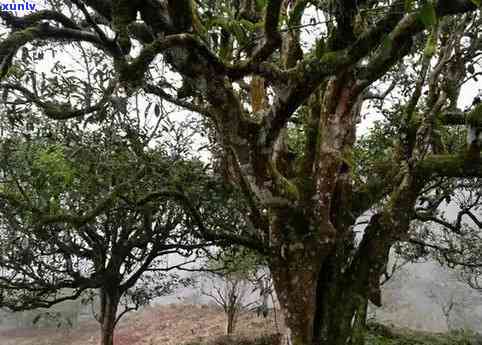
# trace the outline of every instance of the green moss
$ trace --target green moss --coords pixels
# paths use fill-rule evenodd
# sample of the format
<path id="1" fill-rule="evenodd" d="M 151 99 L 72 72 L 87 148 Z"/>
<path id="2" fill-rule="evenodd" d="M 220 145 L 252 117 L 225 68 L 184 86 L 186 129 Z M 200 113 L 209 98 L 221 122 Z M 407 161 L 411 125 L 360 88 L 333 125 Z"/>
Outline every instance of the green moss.
<path id="1" fill-rule="evenodd" d="M 315 55 L 317 58 L 321 58 L 326 51 L 326 47 L 325 40 L 322 38 L 320 38 L 316 40 L 315 51 Z"/>
<path id="2" fill-rule="evenodd" d="M 482 103 L 479 103 L 467 116 L 467 123 L 471 126 L 479 128 L 482 128 Z"/>
<path id="3" fill-rule="evenodd" d="M 335 52 L 327 52 L 320 57 L 320 62 L 323 67 L 326 68 L 326 66 L 334 66 L 341 62 L 340 61 L 344 60 L 345 56 L 345 52 L 343 51 L 339 51 Z"/>
<path id="4" fill-rule="evenodd" d="M 290 181 L 281 174 L 279 172 L 276 168 L 272 162 L 269 165 L 270 172 L 274 179 L 275 185 L 278 192 L 284 197 L 290 200 L 294 201 L 299 199 L 299 193 L 298 189 L 295 184 Z"/>
<path id="5" fill-rule="evenodd" d="M 434 174 L 439 176 L 454 177 L 482 176 L 482 165 L 480 161 L 480 155 L 476 157 L 471 157 L 471 152 L 468 151 L 457 155 L 433 155 L 420 162 L 417 167 L 417 174 L 419 179 L 424 180 L 428 179 Z"/>
<path id="6" fill-rule="evenodd" d="M 321 75 L 326 74 L 335 74 L 336 72 L 335 67 L 339 66 L 344 65 L 344 62 L 348 62 L 347 55 L 345 51 L 332 51 L 323 53 L 320 57 L 316 57 L 316 49 L 311 58 L 302 63 L 297 71 L 300 75 L 300 78 L 306 74 L 306 72 L 310 73 L 314 78 L 318 78 L 320 74 Z"/>

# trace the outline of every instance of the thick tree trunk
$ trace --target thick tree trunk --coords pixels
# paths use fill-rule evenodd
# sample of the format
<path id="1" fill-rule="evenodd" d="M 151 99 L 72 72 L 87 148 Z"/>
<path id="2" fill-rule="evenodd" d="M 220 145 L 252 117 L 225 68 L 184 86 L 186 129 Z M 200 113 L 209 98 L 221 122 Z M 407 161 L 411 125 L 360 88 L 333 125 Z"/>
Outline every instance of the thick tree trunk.
<path id="1" fill-rule="evenodd" d="M 357 257 L 354 253 L 352 231 L 339 229 L 337 239 L 328 241 L 326 237 L 320 236 L 323 240 L 303 234 L 303 229 L 310 228 L 310 224 L 320 224 L 320 222 L 310 218 L 306 219 L 276 216 L 272 226 L 273 244 L 281 249 L 279 258 L 271 261 L 271 270 L 275 288 L 284 316 L 286 331 L 283 343 L 293 345 L 359 345 L 364 343 L 364 329 L 370 288 L 369 269 L 373 260 L 365 260 L 367 256 Z M 285 238 L 284 244 L 280 243 L 280 239 L 275 235 L 287 233 L 277 227 L 290 227 L 290 234 L 299 234 L 294 238 Z M 325 235 L 333 230 L 319 230 Z"/>
<path id="2" fill-rule="evenodd" d="M 105 289 L 101 289 L 101 308 L 100 317 L 99 321 L 101 326 L 101 345 L 114 345 L 114 330 L 116 325 L 116 321 L 118 306 L 120 299 L 120 295 L 118 291 L 112 291 Z"/>
<path id="3" fill-rule="evenodd" d="M 275 287 L 285 319 L 286 329 L 284 344 L 299 345 L 343 345 L 347 344 L 356 345 L 363 344 L 363 335 L 365 324 L 368 299 L 367 293 L 363 293 L 366 288 L 349 279 L 338 271 L 335 254 L 324 259 L 322 267 L 318 271 L 308 269 L 309 263 L 305 261 L 305 269 L 293 270 L 288 267 L 272 269 Z M 312 267 L 316 266 L 314 262 Z"/>
<path id="4" fill-rule="evenodd" d="M 365 284 L 356 279 L 352 279 L 341 271 L 340 258 L 336 255 L 332 255 L 325 260 L 318 278 L 315 324 L 314 333 L 314 344 L 320 344 L 343 345 L 347 344 L 354 345 L 359 345 L 364 343 L 364 329 L 366 318 L 366 310 L 368 302 Z"/>
<path id="5" fill-rule="evenodd" d="M 308 270 L 296 270 L 284 269 L 280 267 L 272 269 L 275 287 L 285 321 L 286 330 L 285 339 L 285 344 L 300 345 L 305 345 L 312 344 L 313 339 L 314 319 L 316 308 L 316 280 L 315 273 Z"/>
<path id="6" fill-rule="evenodd" d="M 276 290 L 285 319 L 286 331 L 284 344 L 297 345 L 359 345 L 364 343 L 364 331 L 368 298 L 367 293 L 362 293 L 367 287 L 360 286 L 355 282 L 348 279 L 337 270 L 336 255 L 323 259 L 324 263 L 319 271 L 306 269 L 294 270 L 287 268 L 273 268 L 272 272 Z M 305 262 L 306 267 L 310 267 L 309 263 Z"/>
<path id="7" fill-rule="evenodd" d="M 270 237 L 271 243 L 279 255 L 273 257 L 270 263 L 270 268 L 275 288 L 287 329 L 286 342 L 295 345 L 311 344 L 313 339 L 313 325 L 316 308 L 316 288 L 323 252 L 319 238 L 310 231 L 314 226 L 306 216 L 297 209 L 280 209 L 273 215 L 270 226 Z"/>

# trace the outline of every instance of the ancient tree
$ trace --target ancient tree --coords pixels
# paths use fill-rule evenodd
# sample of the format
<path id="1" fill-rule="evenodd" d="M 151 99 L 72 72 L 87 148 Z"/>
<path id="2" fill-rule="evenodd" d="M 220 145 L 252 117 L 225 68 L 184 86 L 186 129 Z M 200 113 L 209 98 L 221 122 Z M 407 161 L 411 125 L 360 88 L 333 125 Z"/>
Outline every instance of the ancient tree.
<path id="1" fill-rule="evenodd" d="M 368 299 L 380 305 L 379 277 L 384 272 L 390 249 L 397 242 L 410 240 L 410 225 L 416 218 L 421 195 L 433 193 L 435 178 L 470 179 L 482 176 L 480 152 L 482 117 L 482 104 L 460 109 L 459 95 L 464 83 L 480 73 L 479 57 L 481 48 L 479 0 L 393 1 L 347 0 L 336 1 L 274 0 L 202 1 L 180 0 L 72 0 L 60 3 L 52 0 L 51 8 L 20 17 L 4 11 L 0 15 L 10 33 L 0 41 L 0 74 L 9 100 L 14 96 L 32 104 L 53 119 L 67 119 L 98 113 L 119 92 L 127 98 L 141 91 L 201 115 L 223 178 L 240 190 L 248 212 L 245 220 L 253 230 L 249 237 L 223 233 L 224 241 L 238 242 L 267 256 L 275 287 L 287 324 L 286 342 L 296 345 L 361 343 Z M 21 54 L 24 49 L 42 50 L 80 41 L 98 52 L 110 70 L 100 76 L 104 86 L 92 90 L 89 103 L 66 96 L 43 98 L 42 87 L 55 88 L 47 78 L 45 87 L 34 83 L 29 75 L 22 74 Z M 356 127 L 361 118 L 377 113 L 384 115 L 391 135 L 383 138 L 384 149 L 357 145 Z M 356 241 L 354 224 L 363 213 L 370 216 L 361 241 Z M 195 207 L 190 207 L 194 226 L 203 230 L 203 221 Z M 465 143 L 446 141 L 453 133 L 455 127 L 458 137 L 467 136 Z M 60 58 L 42 53 L 43 60 Z"/>

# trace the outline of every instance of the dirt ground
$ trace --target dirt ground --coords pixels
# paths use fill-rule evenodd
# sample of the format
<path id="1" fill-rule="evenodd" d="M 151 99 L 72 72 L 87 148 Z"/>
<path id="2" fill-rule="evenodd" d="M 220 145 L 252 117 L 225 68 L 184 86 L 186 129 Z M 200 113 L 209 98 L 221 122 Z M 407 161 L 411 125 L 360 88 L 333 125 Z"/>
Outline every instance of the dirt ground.
<path id="1" fill-rule="evenodd" d="M 223 335 L 225 331 L 225 317 L 221 310 L 213 307 L 201 305 L 195 306 L 178 304 L 149 307 L 140 312 L 129 314 L 122 320 L 117 327 L 114 341 L 116 345 L 176 345 L 202 338 L 210 338 L 214 336 Z M 89 321 L 80 323 L 77 328 L 69 330 L 61 329 L 13 329 L 0 332 L 0 345 L 97 345 L 99 340 L 99 327 L 95 321 Z M 258 317 L 253 313 L 246 313 L 240 316 L 237 334 L 253 337 L 275 332 L 276 328 L 275 318 L 273 314 L 266 318 Z"/>

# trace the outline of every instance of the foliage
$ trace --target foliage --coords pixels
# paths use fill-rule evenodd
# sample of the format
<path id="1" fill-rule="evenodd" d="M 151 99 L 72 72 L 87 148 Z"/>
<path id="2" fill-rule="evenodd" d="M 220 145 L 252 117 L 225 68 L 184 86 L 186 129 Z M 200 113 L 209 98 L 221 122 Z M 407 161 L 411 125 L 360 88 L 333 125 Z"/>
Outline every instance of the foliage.
<path id="1" fill-rule="evenodd" d="M 463 106 L 461 95 L 480 74 L 480 3 L 472 0 L 406 1 L 341 1 L 241 0 L 177 1 L 78 0 L 66 2 L 50 1 L 47 10 L 22 16 L 6 12 L 0 14 L 8 33 L 0 40 L 0 72 L 3 106 L 1 128 L 23 139 L 43 137 L 48 144 L 35 160 L 27 160 L 26 174 L 37 174 L 37 187 L 27 180 L 2 186 L 3 219 L 20 229 L 32 223 L 35 237 L 45 236 L 41 229 L 64 236 L 67 223 L 79 230 L 93 219 L 137 224 L 158 217 L 153 224 L 173 218 L 187 230 L 181 235 L 175 226 L 173 238 L 192 248 L 192 244 L 242 245 L 261 254 L 269 267 L 291 333 L 289 341 L 297 345 L 362 343 L 361 330 L 365 324 L 368 300 L 380 305 L 380 277 L 386 269 L 390 249 L 403 241 L 414 245 L 417 257 L 429 251 L 456 265 L 480 266 L 467 239 L 478 236 L 474 231 L 466 231 L 465 221 L 444 221 L 441 208 L 466 190 L 468 180 L 473 200 L 461 212 L 461 219 L 477 218 L 476 208 L 481 172 L 480 108 L 474 93 Z M 184 126 L 174 134 L 176 144 L 189 142 L 189 149 L 163 146 L 164 138 L 156 135 L 165 124 L 163 110 L 174 111 L 176 105 L 201 117 L 195 132 L 204 147 L 213 154 L 200 163 L 193 150 L 195 140 L 181 141 Z M 73 146 L 65 142 L 58 151 L 59 129 L 36 120 L 38 113 L 59 121 L 73 121 L 65 128 L 75 130 Z M 104 149 L 96 149 L 95 132 L 112 122 L 117 124 Z M 415 225 L 435 223 L 444 226 L 446 246 L 429 240 L 437 233 Z M 357 137 L 357 126 L 365 117 L 382 119 L 367 136 Z M 74 150 L 85 134 L 95 154 Z M 14 259 L 30 263 L 32 254 L 18 249 Z M 356 225 L 362 214 L 368 218 L 364 232 L 358 235 Z M 168 186 L 167 195 L 146 193 Z M 45 187 L 55 196 L 43 195 L 40 186 Z M 164 205 L 165 217 L 153 212 Z M 41 72 L 38 62 L 51 61 Z M 60 165 L 60 171 L 52 171 L 51 165 Z M 64 64 L 69 54 L 74 62 Z M 23 242 L 22 237 L 6 243 Z"/>
<path id="2" fill-rule="evenodd" d="M 139 139 L 130 137 L 113 122 L 105 122 L 97 132 L 91 132 L 66 122 L 58 131 L 52 131 L 47 139 L 35 131 L 27 138 L 12 131 L 0 140 L 1 163 L 0 200 L 2 204 L 0 222 L 1 251 L 0 256 L 0 304 L 13 310 L 21 310 L 51 306 L 66 300 L 81 298 L 92 302 L 97 299 L 94 313 L 108 336 L 122 316 L 151 302 L 154 298 L 170 294 L 178 287 L 192 284 L 191 280 L 168 272 L 200 254 L 199 250 L 212 242 L 201 242 L 191 223 L 192 211 L 184 206 L 183 202 L 188 195 L 196 195 L 210 180 L 201 161 L 186 159 L 180 155 L 160 145 L 156 148 L 139 147 Z M 175 254 L 182 259 L 176 264 L 168 265 L 166 257 Z M 45 313 L 38 319 L 54 318 L 57 314 Z M 115 318 L 105 321 L 113 312 Z"/>

